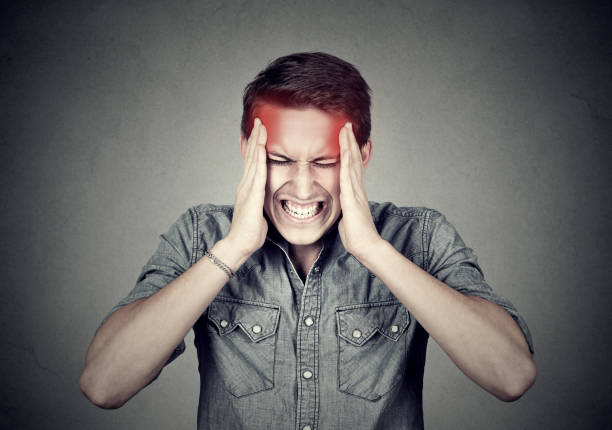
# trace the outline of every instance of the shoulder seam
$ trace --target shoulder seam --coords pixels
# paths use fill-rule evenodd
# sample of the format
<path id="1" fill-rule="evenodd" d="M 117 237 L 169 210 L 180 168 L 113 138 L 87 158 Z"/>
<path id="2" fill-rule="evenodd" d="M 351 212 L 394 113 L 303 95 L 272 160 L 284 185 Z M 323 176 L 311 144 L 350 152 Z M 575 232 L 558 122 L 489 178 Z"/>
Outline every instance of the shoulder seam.
<path id="1" fill-rule="evenodd" d="M 429 263 L 429 246 L 428 242 L 429 224 L 431 214 L 432 210 L 427 208 L 424 215 L 423 227 L 422 236 L 422 248 L 424 252 L 423 265 L 424 270 L 428 273 L 429 266 L 428 261 Z"/>
<path id="2" fill-rule="evenodd" d="M 189 210 L 192 212 L 192 228 L 193 232 L 192 243 L 192 252 L 190 264 L 192 267 L 195 262 L 197 250 L 199 232 L 198 229 L 199 221 L 198 212 L 194 207 Z"/>
<path id="3" fill-rule="evenodd" d="M 202 205 L 194 206 L 193 208 L 194 212 L 199 213 L 208 213 L 223 212 L 228 213 L 233 211 L 233 206 L 231 205 L 217 205 L 205 204 L 207 205 Z"/>
<path id="4" fill-rule="evenodd" d="M 426 214 L 429 209 L 425 207 L 408 207 L 402 206 L 398 207 L 388 202 L 384 203 L 370 202 L 370 211 L 373 212 L 377 208 L 381 206 L 386 205 L 376 216 L 372 213 L 375 223 L 380 222 L 381 218 L 392 216 L 403 218 L 418 218 L 422 217 Z"/>

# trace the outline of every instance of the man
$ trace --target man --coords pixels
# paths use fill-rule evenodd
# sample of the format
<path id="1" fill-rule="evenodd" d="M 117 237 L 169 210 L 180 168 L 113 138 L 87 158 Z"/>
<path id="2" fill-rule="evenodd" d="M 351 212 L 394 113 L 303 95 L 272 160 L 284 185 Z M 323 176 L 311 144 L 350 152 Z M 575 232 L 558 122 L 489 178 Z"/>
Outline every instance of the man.
<path id="1" fill-rule="evenodd" d="M 202 205 L 189 209 L 162 237 L 158 250 L 144 267 L 134 290 L 113 309 L 93 339 L 80 382 L 82 390 L 93 403 L 105 408 L 118 408 L 155 378 L 163 367 L 183 351 L 185 334 L 194 328 L 201 384 L 197 427 L 201 429 L 327 429 L 422 428 L 422 384 L 427 337 L 431 335 L 461 370 L 476 383 L 505 402 L 517 399 L 533 384 L 536 371 L 528 329 L 510 302 L 495 294 L 485 282 L 475 256 L 441 214 L 433 210 L 374 203 L 367 201 L 362 178 L 371 156 L 369 87 L 355 68 L 339 58 L 323 53 L 302 53 L 279 58 L 262 71 L 245 89 L 240 145 L 244 165 L 233 206 Z"/>

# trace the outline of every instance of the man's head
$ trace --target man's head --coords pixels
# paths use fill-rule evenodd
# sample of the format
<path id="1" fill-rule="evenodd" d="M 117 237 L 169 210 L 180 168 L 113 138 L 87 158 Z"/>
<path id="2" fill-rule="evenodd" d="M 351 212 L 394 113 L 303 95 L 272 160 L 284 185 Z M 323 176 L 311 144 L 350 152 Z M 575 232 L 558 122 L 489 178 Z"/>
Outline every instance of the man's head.
<path id="1" fill-rule="evenodd" d="M 360 146 L 364 145 L 369 137 L 371 129 L 370 106 L 370 88 L 354 66 L 340 58 L 321 52 L 298 53 L 278 58 L 269 64 L 245 89 L 243 97 L 243 111 L 241 125 L 242 136 L 248 137 L 253 125 L 254 112 L 259 104 L 266 103 L 276 104 L 288 108 L 304 108 L 313 107 L 333 115 L 343 116 L 352 122 L 355 135 Z"/>
<path id="2" fill-rule="evenodd" d="M 325 232 L 336 222 L 341 212 L 340 197 L 340 151 L 338 137 L 341 129 L 349 120 L 353 125 L 356 139 L 361 149 L 364 164 L 368 163 L 371 147 L 369 139 L 370 125 L 370 101 L 369 88 L 357 70 L 349 63 L 327 54 L 319 53 L 292 54 L 275 60 L 245 88 L 241 138 L 243 150 L 255 117 L 260 118 L 267 131 L 267 176 L 264 209 L 270 220 L 285 239 L 292 245 L 310 245 L 318 241 Z"/>

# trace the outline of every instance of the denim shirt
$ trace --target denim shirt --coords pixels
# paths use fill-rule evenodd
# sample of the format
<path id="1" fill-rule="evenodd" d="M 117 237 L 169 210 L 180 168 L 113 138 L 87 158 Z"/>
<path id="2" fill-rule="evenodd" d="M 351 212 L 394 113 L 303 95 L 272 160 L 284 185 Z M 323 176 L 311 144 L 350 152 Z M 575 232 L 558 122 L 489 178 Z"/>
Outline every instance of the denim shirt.
<path id="1" fill-rule="evenodd" d="M 344 248 L 335 225 L 323 236 L 323 248 L 303 283 L 288 257 L 288 244 L 270 223 L 269 233 L 263 247 L 253 254 L 222 289 L 194 326 L 201 386 L 198 413 L 198 429 L 293 429 L 300 430 L 333 429 L 423 429 L 422 395 L 423 377 L 428 334 L 384 284 Z M 438 212 L 425 208 L 396 207 L 392 203 L 370 203 L 370 209 L 379 234 L 412 262 L 459 292 L 484 298 L 505 308 L 521 328 L 532 353 L 533 347 L 528 327 L 511 303 L 491 290 L 485 281 L 474 252 L 466 246 L 452 225 Z M 194 264 L 230 230 L 233 208 L 229 206 L 199 205 L 184 213 L 161 239 L 158 249 L 143 268 L 135 287 L 111 312 L 126 304 L 155 293 Z M 182 341 L 167 363 L 185 351 Z"/>

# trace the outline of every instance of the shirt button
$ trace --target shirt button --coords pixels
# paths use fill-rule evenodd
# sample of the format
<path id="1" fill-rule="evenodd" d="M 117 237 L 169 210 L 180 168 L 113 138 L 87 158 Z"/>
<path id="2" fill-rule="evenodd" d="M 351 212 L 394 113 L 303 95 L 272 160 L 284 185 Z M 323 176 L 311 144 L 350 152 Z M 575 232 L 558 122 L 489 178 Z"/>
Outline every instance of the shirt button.
<path id="1" fill-rule="evenodd" d="M 311 430 L 311 426 L 307 425 L 303 427 L 302 430 Z"/>
<path id="2" fill-rule="evenodd" d="M 319 266 L 315 266 L 314 268 L 314 272 L 316 273 L 319 272 L 320 268 L 319 270 Z"/>
<path id="3" fill-rule="evenodd" d="M 393 333 L 397 333 L 399 329 L 400 328 L 396 325 L 392 325 L 391 330 Z"/>
<path id="4" fill-rule="evenodd" d="M 362 332 L 360 330 L 356 329 L 352 332 L 352 336 L 356 338 L 360 338 L 362 336 Z"/>
<path id="5" fill-rule="evenodd" d="M 313 375 L 313 373 L 311 371 L 307 370 L 303 372 L 303 375 L 304 379 L 311 379 Z"/>
<path id="6" fill-rule="evenodd" d="M 257 334 L 261 332 L 262 328 L 260 325 L 254 325 L 252 328 L 253 333 Z"/>
<path id="7" fill-rule="evenodd" d="M 222 328 L 223 328 L 227 327 L 229 323 L 227 323 L 229 322 L 225 320 L 221 320 L 220 324 Z"/>
<path id="8" fill-rule="evenodd" d="M 304 323 L 305 325 L 310 327 L 311 326 L 314 324 L 314 321 L 312 317 L 309 316 L 304 319 Z"/>

